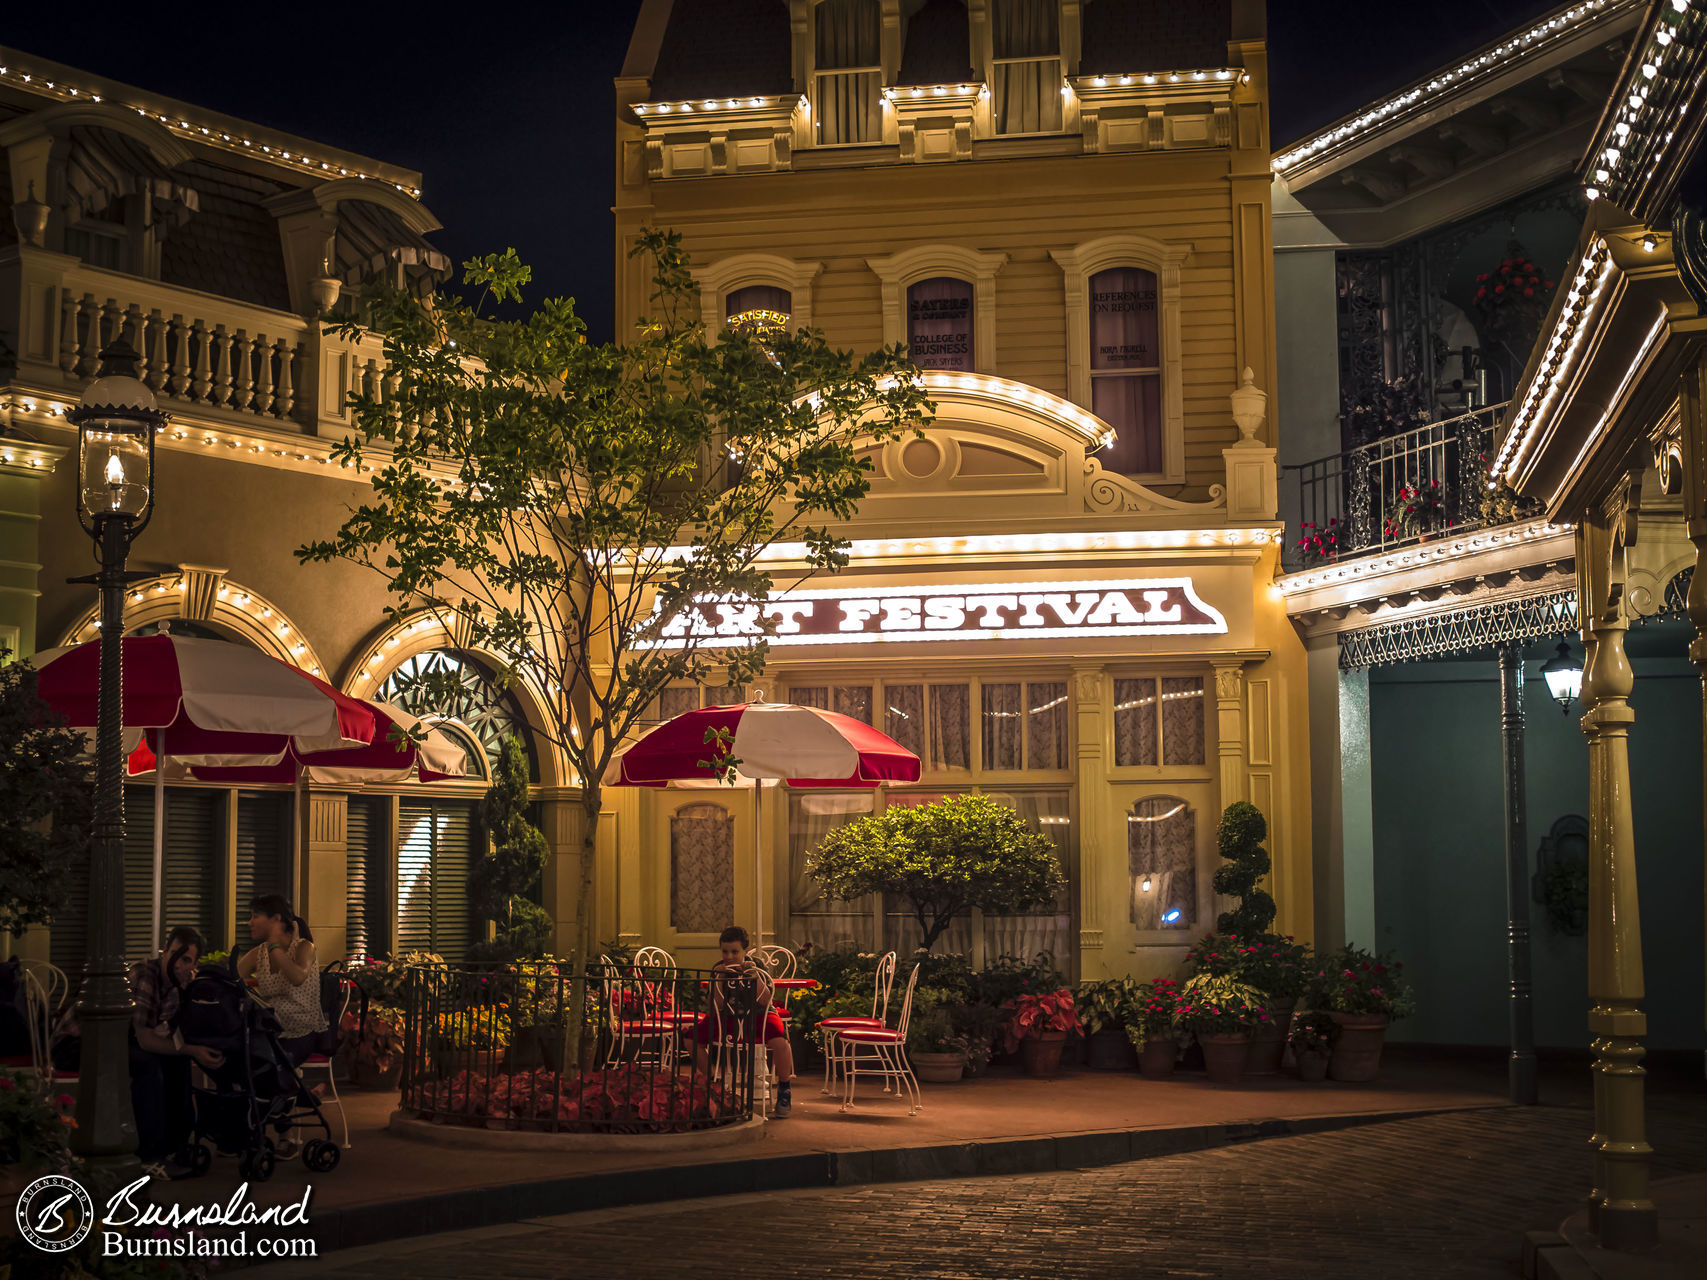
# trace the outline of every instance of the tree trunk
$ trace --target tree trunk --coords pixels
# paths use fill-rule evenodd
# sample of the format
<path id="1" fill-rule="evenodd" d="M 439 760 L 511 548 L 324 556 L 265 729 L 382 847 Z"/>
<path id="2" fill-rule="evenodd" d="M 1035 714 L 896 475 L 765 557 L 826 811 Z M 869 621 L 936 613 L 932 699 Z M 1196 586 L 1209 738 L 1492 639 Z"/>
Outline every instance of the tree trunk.
<path id="1" fill-rule="evenodd" d="M 594 879 L 596 867 L 597 830 L 602 802 L 601 790 L 597 781 L 588 778 L 583 788 L 583 836 L 575 898 L 575 922 L 574 941 L 570 956 L 572 976 L 568 1042 L 575 1046 L 575 1053 L 567 1056 L 573 1065 L 566 1064 L 566 1071 L 577 1072 L 584 1056 L 586 1039 L 587 971 L 594 958 L 592 952 L 594 946 L 592 912 Z"/>

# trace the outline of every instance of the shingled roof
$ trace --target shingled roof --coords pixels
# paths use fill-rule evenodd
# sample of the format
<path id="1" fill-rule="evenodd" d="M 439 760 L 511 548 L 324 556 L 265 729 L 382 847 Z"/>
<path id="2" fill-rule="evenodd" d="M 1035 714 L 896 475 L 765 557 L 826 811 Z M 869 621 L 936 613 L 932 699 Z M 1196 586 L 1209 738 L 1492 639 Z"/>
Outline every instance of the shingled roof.
<path id="1" fill-rule="evenodd" d="M 652 96 L 659 100 L 682 100 L 706 97 L 783 94 L 792 89 L 789 13 L 785 0 L 675 0 L 652 75 Z"/>
<path id="2" fill-rule="evenodd" d="M 1083 9 L 1081 74 L 1088 75 L 1221 67 L 1227 65 L 1231 23 L 1231 0 L 1194 0 L 1182 4 L 1175 0 L 1094 0 Z"/>

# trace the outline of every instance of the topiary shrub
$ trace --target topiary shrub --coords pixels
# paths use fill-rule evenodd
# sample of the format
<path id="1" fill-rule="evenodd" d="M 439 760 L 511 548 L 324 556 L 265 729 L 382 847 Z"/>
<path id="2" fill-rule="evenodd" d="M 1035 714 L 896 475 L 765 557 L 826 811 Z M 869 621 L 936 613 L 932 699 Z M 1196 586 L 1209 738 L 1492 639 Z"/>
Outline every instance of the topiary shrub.
<path id="1" fill-rule="evenodd" d="M 1219 894 L 1239 898 L 1239 904 L 1234 910 L 1222 913 L 1217 920 L 1218 933 L 1249 937 L 1267 933 L 1277 913 L 1276 903 L 1268 893 L 1256 886 L 1271 868 L 1271 858 L 1262 845 L 1267 833 L 1266 821 L 1260 810 L 1248 802 L 1238 801 L 1225 808 L 1218 832 L 1218 850 L 1227 863 L 1217 869 L 1213 878 L 1213 889 Z"/>
<path id="2" fill-rule="evenodd" d="M 479 961 L 507 961 L 542 956 L 549 943 L 552 929 L 550 915 L 534 900 L 548 859 L 548 848 L 541 832 L 525 819 L 528 796 L 528 766 L 524 751 L 517 738 L 505 738 L 485 802 L 485 819 L 491 842 L 490 852 L 472 866 L 467 880 L 476 915 L 494 922 L 496 936 L 474 943 L 469 949 L 470 958 Z"/>

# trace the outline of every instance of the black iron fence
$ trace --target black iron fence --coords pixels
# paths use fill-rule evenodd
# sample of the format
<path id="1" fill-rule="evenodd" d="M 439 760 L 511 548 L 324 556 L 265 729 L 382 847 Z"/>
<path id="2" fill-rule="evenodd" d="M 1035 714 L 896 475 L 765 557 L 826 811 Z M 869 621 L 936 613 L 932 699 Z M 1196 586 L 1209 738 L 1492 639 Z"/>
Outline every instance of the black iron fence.
<path id="1" fill-rule="evenodd" d="M 1293 474 L 1296 489 L 1291 492 L 1285 565 L 1291 571 L 1520 517 L 1521 507 L 1497 500 L 1499 493 L 1490 485 L 1489 468 L 1498 447 L 1498 425 L 1507 405 L 1488 406 L 1285 470 Z"/>
<path id="2" fill-rule="evenodd" d="M 411 971 L 404 992 L 402 1106 L 425 1120 L 490 1128 L 552 1132 L 648 1133 L 702 1130 L 740 1122 L 753 1116 L 755 1053 L 749 1029 L 756 1016 L 752 986 L 721 979 L 713 999 L 710 972 L 662 967 L 589 966 L 579 1030 L 572 1025 L 576 983 L 569 965 L 546 962 L 463 968 L 422 967 Z"/>

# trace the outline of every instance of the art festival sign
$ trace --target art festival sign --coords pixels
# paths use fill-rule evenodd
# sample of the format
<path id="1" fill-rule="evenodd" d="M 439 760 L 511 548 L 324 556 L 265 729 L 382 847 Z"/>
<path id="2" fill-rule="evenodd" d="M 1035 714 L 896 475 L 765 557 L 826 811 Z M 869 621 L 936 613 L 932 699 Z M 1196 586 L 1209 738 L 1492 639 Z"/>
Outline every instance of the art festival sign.
<path id="1" fill-rule="evenodd" d="M 1189 577 L 1082 582 L 937 585 L 913 588 L 843 588 L 784 592 L 763 604 L 732 598 L 704 599 L 662 624 L 655 619 L 653 636 L 638 643 L 637 648 L 730 647 L 749 644 L 767 636 L 772 646 L 1109 636 L 1226 634 L 1226 617 L 1199 597 Z"/>

